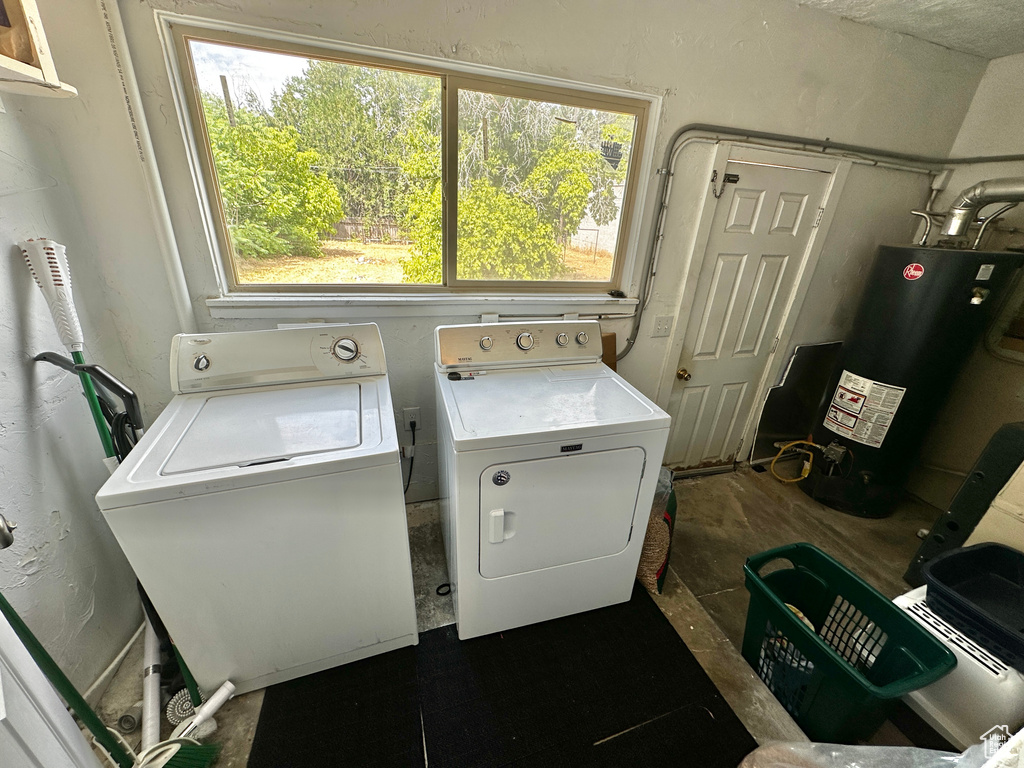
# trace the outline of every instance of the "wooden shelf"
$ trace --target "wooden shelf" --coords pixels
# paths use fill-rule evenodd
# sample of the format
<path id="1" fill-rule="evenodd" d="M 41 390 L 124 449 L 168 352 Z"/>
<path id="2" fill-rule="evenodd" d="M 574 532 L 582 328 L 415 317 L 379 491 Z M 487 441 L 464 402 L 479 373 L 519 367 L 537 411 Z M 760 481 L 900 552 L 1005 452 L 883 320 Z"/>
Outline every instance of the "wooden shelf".
<path id="1" fill-rule="evenodd" d="M 29 95 L 57 97 L 72 97 L 78 95 L 75 88 L 59 80 L 45 36 L 35 0 L 2 0 L 11 22 L 19 26 L 30 41 L 33 55 L 24 57 L 34 59 L 29 63 L 0 53 L 0 91 Z"/>

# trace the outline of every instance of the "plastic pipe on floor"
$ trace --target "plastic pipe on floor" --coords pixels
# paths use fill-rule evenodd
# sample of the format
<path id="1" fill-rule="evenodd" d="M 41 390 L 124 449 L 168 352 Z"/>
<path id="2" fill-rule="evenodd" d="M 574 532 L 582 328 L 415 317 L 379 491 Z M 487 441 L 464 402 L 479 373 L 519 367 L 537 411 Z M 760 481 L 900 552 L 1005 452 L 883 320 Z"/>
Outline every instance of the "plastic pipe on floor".
<path id="1" fill-rule="evenodd" d="M 159 641 L 151 624 L 147 617 L 145 628 L 143 669 L 143 694 L 142 751 L 151 748 L 160 741 L 160 721 L 161 709 L 160 695 L 161 667 L 159 647 Z"/>

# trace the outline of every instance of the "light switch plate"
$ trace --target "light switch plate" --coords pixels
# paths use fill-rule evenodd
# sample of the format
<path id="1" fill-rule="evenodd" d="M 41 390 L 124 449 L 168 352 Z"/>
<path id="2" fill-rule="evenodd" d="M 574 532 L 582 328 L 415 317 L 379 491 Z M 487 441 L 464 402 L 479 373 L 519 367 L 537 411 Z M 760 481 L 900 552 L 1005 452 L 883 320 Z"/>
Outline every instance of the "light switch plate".
<path id="1" fill-rule="evenodd" d="M 670 335 L 673 318 L 671 315 L 664 315 L 655 317 L 655 325 L 650 335 L 652 338 L 667 337 Z"/>

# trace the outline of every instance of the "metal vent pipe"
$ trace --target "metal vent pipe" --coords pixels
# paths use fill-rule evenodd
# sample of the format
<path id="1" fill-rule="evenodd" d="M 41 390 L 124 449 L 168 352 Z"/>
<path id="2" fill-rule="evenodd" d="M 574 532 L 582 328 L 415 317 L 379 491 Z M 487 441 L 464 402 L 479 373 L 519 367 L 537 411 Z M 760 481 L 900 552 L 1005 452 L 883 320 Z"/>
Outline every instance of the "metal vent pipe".
<path id="1" fill-rule="evenodd" d="M 989 204 L 999 202 L 1024 202 L 1024 178 L 1016 177 L 985 180 L 963 191 L 950 208 L 942 225 L 941 233 L 945 235 L 958 236 L 965 234 L 981 208 Z"/>

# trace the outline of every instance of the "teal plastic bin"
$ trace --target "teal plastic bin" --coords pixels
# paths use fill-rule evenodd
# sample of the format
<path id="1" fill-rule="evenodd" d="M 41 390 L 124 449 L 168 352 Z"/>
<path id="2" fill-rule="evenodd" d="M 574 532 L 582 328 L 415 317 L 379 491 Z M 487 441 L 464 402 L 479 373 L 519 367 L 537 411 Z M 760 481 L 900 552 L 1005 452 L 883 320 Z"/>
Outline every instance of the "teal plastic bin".
<path id="1" fill-rule="evenodd" d="M 896 605 L 833 558 L 808 543 L 795 543 L 750 557 L 744 566 L 745 582 L 750 598 L 742 650 L 743 656 L 813 742 L 851 743 L 868 737 L 887 719 L 891 705 L 903 695 L 936 681 L 956 667 L 955 655 Z M 786 567 L 766 572 L 772 563 Z"/>

